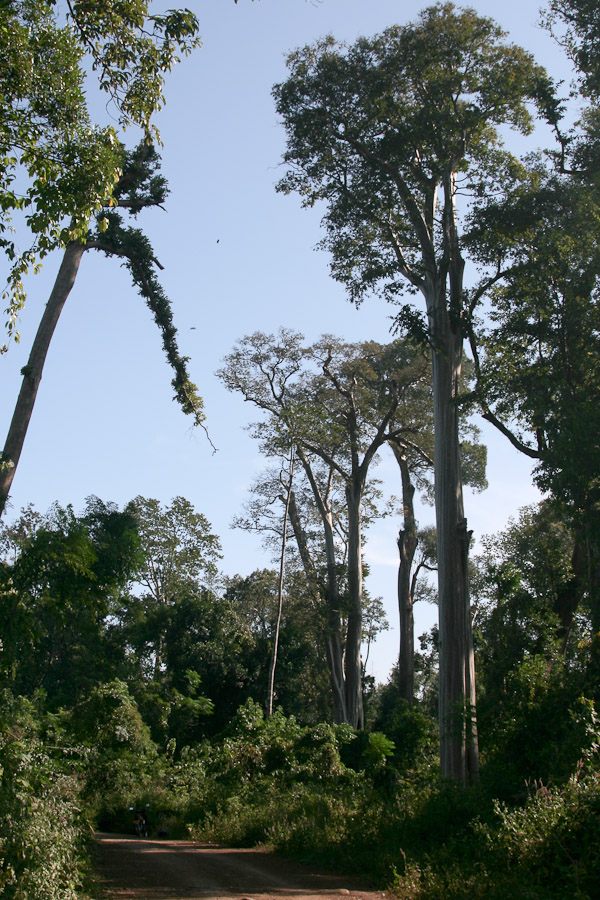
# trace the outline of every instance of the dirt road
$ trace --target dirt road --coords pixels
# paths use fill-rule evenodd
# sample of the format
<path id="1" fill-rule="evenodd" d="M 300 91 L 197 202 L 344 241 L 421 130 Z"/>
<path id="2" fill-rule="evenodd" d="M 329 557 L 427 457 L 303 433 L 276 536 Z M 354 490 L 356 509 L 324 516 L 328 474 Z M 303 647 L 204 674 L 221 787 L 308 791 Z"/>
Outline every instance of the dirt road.
<path id="1" fill-rule="evenodd" d="M 189 842 L 144 840 L 102 833 L 97 840 L 97 868 L 107 900 L 209 900 L 213 898 L 230 898 L 234 900 L 383 900 L 385 894 L 369 890 L 349 879 L 310 869 L 257 850 L 231 849 Z"/>

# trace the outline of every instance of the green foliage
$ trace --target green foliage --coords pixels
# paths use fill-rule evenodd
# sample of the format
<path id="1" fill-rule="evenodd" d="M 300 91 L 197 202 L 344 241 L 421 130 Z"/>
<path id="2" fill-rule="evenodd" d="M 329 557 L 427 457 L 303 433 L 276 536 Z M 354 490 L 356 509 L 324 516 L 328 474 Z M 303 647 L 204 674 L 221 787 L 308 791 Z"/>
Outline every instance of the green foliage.
<path id="1" fill-rule="evenodd" d="M 306 725 L 279 710 L 267 719 L 259 702 L 264 700 L 262 657 L 271 635 L 274 577 L 267 571 L 229 580 L 222 595 L 217 592 L 218 543 L 207 522 L 179 497 L 168 509 L 139 497 L 124 514 L 92 497 L 81 517 L 56 505 L 46 517 L 27 509 L 14 525 L 3 528 L 2 602 L 19 614 L 3 620 L 4 678 L 28 691 L 31 701 L 4 696 L 0 720 L 0 878 L 6 897 L 18 899 L 21 888 L 40 900 L 74 900 L 81 864 L 79 809 L 104 828 L 132 830 L 131 806 L 149 805 L 150 830 L 238 845 L 262 844 L 287 854 L 365 876 L 414 900 L 521 897 L 591 900 L 598 875 L 598 754 L 600 731 L 586 635 L 586 598 L 580 595 L 566 645 L 559 613 L 575 589 L 571 533 L 551 503 L 523 511 L 519 521 L 487 543 L 485 563 L 474 569 L 481 699 L 479 722 L 483 763 L 480 787 L 467 790 L 439 780 L 431 683 L 436 659 L 436 634 L 428 636 L 419 676 L 428 683 L 413 707 L 399 698 L 397 679 L 373 693 L 369 732 L 323 722 Z M 87 674 L 68 690 L 51 665 L 47 698 L 19 666 L 20 649 L 42 671 L 48 657 L 46 631 L 54 620 L 66 648 L 65 670 Z M 303 629 L 303 596 L 291 599 L 287 637 Z M 146 579 L 146 596 L 132 596 L 127 588 L 133 578 Z M 155 671 L 156 631 L 162 635 L 160 669 Z M 150 560 L 164 580 L 152 582 Z"/>
<path id="2" fill-rule="evenodd" d="M 45 517 L 27 510 L 13 526 L 3 526 L 0 532 L 4 562 L 0 566 L 0 606 L 3 621 L 2 638 L 3 649 L 0 676 L 16 693 L 32 694 L 38 688 L 45 689 L 50 709 L 78 702 L 97 681 L 105 680 L 116 661 L 102 622 L 116 609 L 121 592 L 139 564 L 139 548 L 132 516 L 91 497 L 82 515 L 77 517 L 70 507 L 64 509 L 56 504 Z"/>
<path id="3" fill-rule="evenodd" d="M 26 897 L 30 900 L 75 900 L 80 896 L 82 857 L 82 824 L 79 807 L 79 782 L 68 751 L 50 754 L 40 735 L 40 725 L 33 706 L 22 699 L 14 699 L 4 691 L 0 697 L 0 892 L 5 900 L 19 900 Z"/>
<path id="4" fill-rule="evenodd" d="M 154 739 L 164 747 L 173 738 L 179 748 L 194 743 L 205 735 L 222 729 L 255 685 L 255 663 L 252 644 L 230 604 L 210 591 L 188 589 L 180 591 L 176 602 L 168 606 L 143 605 L 142 610 L 136 605 L 138 616 L 125 630 L 126 638 L 134 649 L 138 664 L 143 666 L 149 677 L 142 680 L 135 678 L 133 689 L 145 719 L 151 727 Z M 162 636 L 160 647 L 161 668 L 156 672 L 156 642 L 159 632 Z"/>
<path id="5" fill-rule="evenodd" d="M 473 212 L 468 244 L 483 270 L 479 289 L 493 284 L 491 316 L 471 335 L 478 371 L 476 394 L 485 416 L 504 431 L 519 448 L 537 461 L 535 479 L 540 488 L 560 502 L 583 554 L 594 632 L 600 628 L 600 514 L 597 471 L 600 463 L 600 449 L 597 438 L 600 394 L 598 322 L 599 244 L 598 148 L 599 144 L 598 71 L 594 49 L 599 28 L 597 5 L 583 0 L 555 0 L 544 17 L 548 26 L 558 25 L 559 39 L 578 68 L 580 95 L 576 98 L 585 105 L 580 119 L 566 136 L 560 133 L 560 109 L 553 121 L 560 148 L 545 156 L 531 156 L 517 179 L 504 185 L 496 197 Z"/>
<path id="6" fill-rule="evenodd" d="M 180 496 L 165 506 L 152 499 L 137 497 L 126 507 L 137 524 L 143 557 L 134 588 L 135 595 L 124 598 L 115 637 L 128 648 L 130 668 L 127 675 L 139 705 L 156 741 L 164 748 L 170 740 L 175 740 L 178 750 L 201 739 L 204 735 L 222 730 L 249 695 L 262 699 L 267 695 L 263 675 L 266 658 L 265 643 L 255 632 L 252 609 L 265 599 L 247 590 L 234 579 L 221 591 L 217 565 L 220 558 L 220 542 L 203 515 L 195 511 L 189 502 Z"/>
<path id="7" fill-rule="evenodd" d="M 84 797 L 89 809 L 97 815 L 100 810 L 126 808 L 144 794 L 156 773 L 158 762 L 157 750 L 151 739 L 149 730 L 143 720 L 126 684 L 116 679 L 110 683 L 99 685 L 92 690 L 89 697 L 66 715 L 70 731 L 87 749 L 85 760 L 85 782 Z"/>
<path id="8" fill-rule="evenodd" d="M 387 760 L 393 756 L 395 747 L 394 742 L 381 732 L 369 732 L 361 731 L 352 736 L 353 740 L 344 747 L 341 752 L 341 758 L 345 765 L 357 771 L 363 771 L 373 774 L 385 768 Z"/>
<path id="9" fill-rule="evenodd" d="M 543 490 L 551 490 L 576 516 L 595 504 L 596 476 L 600 451 L 595 437 L 600 394 L 597 287 L 600 264 L 598 249 L 598 196 L 587 184 L 571 183 L 547 173 L 527 193 L 507 197 L 499 206 L 490 206 L 480 222 L 488 237 L 477 231 L 478 252 L 489 261 L 504 252 L 505 282 L 495 290 L 490 330 L 484 341 L 485 363 L 479 383 L 482 394 L 500 418 L 511 417 L 524 432 L 536 436 L 539 462 L 535 479 Z"/>
<path id="10" fill-rule="evenodd" d="M 393 674 L 387 685 L 380 687 L 378 694 L 378 709 L 372 727 L 385 734 L 392 744 L 390 763 L 400 774 L 409 773 L 428 764 L 435 765 L 437 750 L 437 723 L 420 708 L 409 706 L 408 702 L 399 696 L 395 675 Z"/>
<path id="11" fill-rule="evenodd" d="M 389 766 L 390 741 L 377 734 L 355 734 L 348 726 L 303 728 L 279 714 L 266 721 L 257 705 L 249 703 L 239 711 L 226 735 L 208 742 L 179 764 L 197 773 L 195 792 L 197 803 L 191 834 L 197 839 L 248 845 L 261 843 L 295 857 L 366 875 L 386 887 L 395 874 L 394 890 L 402 897 L 425 900 L 443 897 L 460 900 L 467 896 L 503 900 L 507 897 L 560 898 L 571 895 L 581 900 L 593 899 L 600 857 L 597 817 L 600 810 L 600 784 L 594 767 L 598 737 L 591 706 L 586 708 L 590 739 L 587 759 L 561 788 L 547 789 L 538 781 L 519 805 L 502 804 L 480 789 L 462 789 L 448 782 L 440 783 L 435 770 L 426 765 L 392 782 L 381 778 L 381 766 Z M 342 761 L 353 755 L 353 769 L 346 768 Z"/>
<path id="12" fill-rule="evenodd" d="M 563 897 L 568 890 L 577 898 L 591 898 L 597 873 L 598 837 L 594 824 L 598 814 L 598 781 L 594 771 L 594 748 L 587 756 L 588 775 L 579 773 L 562 787 L 549 790 L 538 783 L 520 806 L 502 805 L 482 790 L 464 790 L 439 781 L 435 770 L 426 765 L 394 780 L 382 778 L 381 766 L 389 767 L 389 742 L 377 735 L 357 735 L 348 726 L 303 728 L 279 712 L 267 720 L 258 705 L 249 701 L 239 710 L 226 732 L 170 758 L 145 786 L 155 827 L 167 827 L 172 836 L 185 833 L 184 822 L 193 838 L 237 845 L 262 844 L 299 858 L 370 876 L 378 885 L 387 886 L 395 873 L 399 895 L 424 900 L 447 896 L 456 900 L 465 896 L 503 898 L 508 896 Z M 348 769 L 341 761 L 354 751 L 358 766 Z"/>
<path id="13" fill-rule="evenodd" d="M 172 602 L 182 585 L 191 584 L 209 587 L 214 583 L 217 573 L 217 560 L 221 558 L 219 538 L 210 531 L 210 524 L 204 515 L 195 511 L 192 504 L 183 497 L 176 497 L 164 508 L 158 500 L 138 496 L 127 505 L 127 511 L 136 521 L 145 560 L 145 565 L 140 574 L 142 583 L 158 602 Z"/>
<path id="14" fill-rule="evenodd" d="M 322 637 L 324 624 L 322 611 L 314 601 L 314 589 L 302 572 L 294 565 L 287 566 L 275 686 L 275 703 L 289 716 L 294 716 L 302 725 L 314 724 L 330 719 L 330 689 Z M 246 636 L 246 667 L 251 678 L 247 683 L 252 697 L 264 702 L 268 689 L 268 665 L 272 649 L 274 626 L 276 619 L 279 574 L 273 570 L 257 570 L 244 578 L 237 576 L 227 579 L 224 599 L 231 604 L 230 618 L 237 618 Z"/>
<path id="15" fill-rule="evenodd" d="M 525 807 L 511 810 L 498 804 L 497 809 L 500 825 L 497 833 L 487 834 L 492 853 L 508 864 L 515 864 L 516 872 L 510 877 L 527 885 L 532 895 L 541 897 L 566 896 L 571 890 L 574 897 L 592 896 L 597 887 L 600 874 L 600 858 L 598 852 L 597 822 L 600 811 L 600 783 L 597 773 L 581 779 L 573 778 L 562 791 L 546 789 L 542 784 L 537 785 Z"/>
<path id="16" fill-rule="evenodd" d="M 504 900 L 508 897 L 526 897 L 532 900 L 562 900 L 566 897 L 591 900 L 597 895 L 600 853 L 597 824 L 600 807 L 600 783 L 596 773 L 582 779 L 573 778 L 562 790 L 550 790 L 541 785 L 534 786 L 526 805 L 512 809 L 496 803 L 486 821 L 473 815 L 465 829 L 433 853 L 424 855 L 418 860 L 406 860 L 394 884 L 395 890 L 408 900 L 433 900 L 443 896 L 449 900 L 462 900 L 467 896 L 476 900 Z"/>
<path id="17" fill-rule="evenodd" d="M 508 125 L 527 134 L 533 126 L 528 98 L 548 106 L 549 84 L 546 74 L 522 48 L 504 43 L 502 30 L 491 20 L 480 16 L 472 9 L 458 9 L 448 2 L 424 9 L 416 23 L 391 27 L 372 38 L 361 38 L 349 47 L 330 37 L 289 54 L 289 80 L 273 88 L 277 107 L 287 132 L 286 162 L 290 170 L 278 187 L 282 192 L 298 192 L 307 207 L 323 199 L 328 204 L 324 222 L 328 234 L 322 243 L 332 254 L 332 275 L 346 285 L 351 299 L 358 303 L 373 289 L 397 303 L 407 281 L 409 290 L 422 289 L 432 249 L 423 250 L 435 227 L 433 191 L 451 171 L 461 172 L 463 189 L 483 198 L 497 181 L 506 178 L 515 161 L 501 146 L 495 126 Z M 403 323 L 414 336 L 432 338 L 424 320 L 403 307 Z M 463 310 L 454 309 L 457 320 Z"/>
<path id="18" fill-rule="evenodd" d="M 198 43 L 196 18 L 188 10 L 172 10 L 162 16 L 150 14 L 148 0 L 108 0 L 102 3 L 77 0 L 69 4 L 67 23 L 62 22 L 53 0 L 20 0 L 0 4 L 0 90 L 3 100 L 0 122 L 0 244 L 12 266 L 3 298 L 7 303 L 7 333 L 17 338 L 16 321 L 26 298 L 22 278 L 51 250 L 71 240 L 85 239 L 91 215 L 107 203 L 121 173 L 122 157 L 114 126 L 93 126 L 89 116 L 84 88 L 84 70 L 88 61 L 97 74 L 99 87 L 111 96 L 121 128 L 133 124 L 150 133 L 150 118 L 162 106 L 165 74 L 177 60 L 177 52 L 189 53 Z M 21 254 L 11 235 L 11 214 L 24 214 L 34 244 Z M 15 179 L 23 180 L 26 188 L 15 191 Z"/>
<path id="19" fill-rule="evenodd" d="M 123 258 L 135 285 L 146 302 L 161 333 L 164 352 L 174 375 L 172 382 L 176 399 L 184 413 L 192 416 L 196 425 L 204 421 L 203 402 L 190 378 L 187 365 L 189 359 L 180 355 L 171 305 L 156 274 L 156 267 L 161 268 L 148 238 L 140 229 L 124 225 L 121 210 L 125 209 L 135 217 L 145 207 L 161 206 L 168 191 L 165 179 L 159 174 L 160 159 L 153 145 L 147 139 L 130 152 L 121 147 L 121 174 L 114 188 L 108 209 L 104 209 L 97 215 L 95 232 L 86 234 L 86 246 L 102 251 L 108 256 L 115 256 Z"/>
<path id="20" fill-rule="evenodd" d="M 524 784 L 528 781 L 540 780 L 562 784 L 576 768 L 579 760 L 593 752 L 598 740 L 598 719 L 592 701 L 577 694 L 577 679 L 567 679 L 556 662 L 553 667 L 542 655 L 526 660 L 514 669 L 507 678 L 501 705 L 492 710 L 490 697 L 481 703 L 482 756 L 485 766 L 482 777 L 497 796 L 511 797 L 522 796 Z"/>
<path id="21" fill-rule="evenodd" d="M 551 27 L 557 23 L 567 28 L 558 39 L 573 61 L 583 79 L 585 91 L 595 97 L 600 96 L 600 69 L 596 51 L 600 35 L 600 15 L 595 0 L 550 0 L 546 17 L 547 24 Z"/>
<path id="22" fill-rule="evenodd" d="M 478 560 L 472 583 L 477 608 L 476 641 L 479 677 L 479 725 L 485 778 L 498 795 L 521 794 L 525 781 L 564 782 L 575 769 L 578 759 L 590 751 L 595 712 L 590 702 L 598 697 L 593 675 L 588 669 L 589 636 L 589 613 L 581 580 L 574 569 L 573 536 L 555 505 L 546 501 L 538 506 L 522 509 L 518 520 L 510 523 L 505 532 L 485 540 L 485 556 Z"/>
<path id="23" fill-rule="evenodd" d="M 92 69 L 97 73 L 100 89 L 107 93 L 118 111 L 120 124 L 124 127 L 135 123 L 149 130 L 151 117 L 164 103 L 163 88 L 166 75 L 178 60 L 177 52 L 187 54 L 199 45 L 197 18 L 187 9 L 171 10 L 162 15 L 150 13 L 148 0 L 109 0 L 100 4 L 89 0 L 71 0 L 69 11 L 79 43 L 92 60 Z"/>
<path id="24" fill-rule="evenodd" d="M 213 785 L 207 792 L 197 823 L 192 826 L 191 833 L 198 838 L 236 844 L 244 844 L 268 841 L 282 848 L 289 839 L 298 850 L 299 843 L 306 849 L 312 847 L 312 836 L 322 826 L 332 833 L 344 805 L 342 797 L 360 789 L 361 776 L 343 766 L 340 754 L 343 747 L 355 738 L 350 726 L 332 726 L 324 724 L 301 728 L 293 718 L 287 718 L 279 711 L 267 719 L 256 702 L 248 701 L 238 712 L 224 733 L 199 749 L 204 775 Z"/>

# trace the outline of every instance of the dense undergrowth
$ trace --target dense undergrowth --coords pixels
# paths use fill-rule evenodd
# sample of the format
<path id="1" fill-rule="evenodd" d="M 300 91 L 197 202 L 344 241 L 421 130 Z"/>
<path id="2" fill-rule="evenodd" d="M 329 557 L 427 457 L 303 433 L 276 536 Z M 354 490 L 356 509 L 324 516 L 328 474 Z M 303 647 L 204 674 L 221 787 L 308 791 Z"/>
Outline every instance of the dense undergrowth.
<path id="1" fill-rule="evenodd" d="M 68 750 L 55 747 L 48 751 L 40 733 L 39 721 L 32 706 L 26 701 L 3 696 L 0 718 L 0 895 L 7 900 L 76 900 L 83 883 L 85 870 L 84 839 L 87 826 L 80 809 L 81 780 Z"/>
<path id="2" fill-rule="evenodd" d="M 368 877 L 380 887 L 392 886 L 401 898 L 526 898 L 597 898 L 600 881 L 600 775 L 593 765 L 582 762 L 577 772 L 563 784 L 549 788 L 540 783 L 528 785 L 524 802 L 509 804 L 494 799 L 483 783 L 466 791 L 438 780 L 437 769 L 425 756 L 422 766 L 401 772 L 393 766 L 392 747 L 382 734 L 358 736 L 345 727 L 319 726 L 305 730 L 281 716 L 265 722 L 257 708 L 250 705 L 240 711 L 227 737 L 198 760 L 207 780 L 214 784 L 190 815 L 189 831 L 193 837 L 238 845 L 263 843 L 287 855 Z M 352 744 L 361 743 L 358 754 Z"/>
<path id="3" fill-rule="evenodd" d="M 473 582 L 479 601 L 476 637 L 481 764 L 480 782 L 466 790 L 440 780 L 437 731 L 437 633 L 427 634 L 416 657 L 417 697 L 412 705 L 401 698 L 396 672 L 385 686 L 365 683 L 366 730 L 319 722 L 329 715 L 326 680 L 314 654 L 306 656 L 300 602 L 294 628 L 285 633 L 291 667 L 282 669 L 280 702 L 287 711 L 266 718 L 255 698 L 265 698 L 268 631 L 258 640 L 234 611 L 254 609 L 274 596 L 268 571 L 229 586 L 226 599 L 183 583 L 177 604 L 143 614 L 138 598 L 123 599 L 119 581 L 123 554 L 104 552 L 113 545 L 101 528 L 95 546 L 79 520 L 57 510 L 52 524 L 0 569 L 0 609 L 5 624 L 0 655 L 0 895 L 7 900 L 82 900 L 89 890 L 88 847 L 93 829 L 133 834 L 134 809 L 147 808 L 150 834 L 266 848 L 364 878 L 406 900 L 595 900 L 600 897 L 600 718 L 600 646 L 593 636 L 589 607 L 582 606 L 566 639 L 554 603 L 571 585 L 568 548 L 533 566 L 525 553 L 526 580 L 516 576 L 514 543 L 525 527 L 514 526 L 499 557 L 491 554 Z M 119 515 L 102 507 L 96 518 L 120 525 Z M 548 541 L 549 527 L 528 528 L 524 530 Z M 156 635 L 163 635 L 161 666 L 156 666 Z"/>
<path id="4" fill-rule="evenodd" d="M 266 719 L 258 705 L 248 700 L 221 736 L 178 751 L 173 744 L 164 755 L 157 751 L 124 684 L 116 682 L 97 690 L 73 722 L 66 716 L 40 716 L 32 703 L 5 697 L 0 752 L 0 885 L 7 900 L 75 900 L 84 890 L 81 873 L 91 826 L 120 831 L 132 831 L 131 806 L 148 805 L 151 832 L 236 845 L 262 845 L 289 856 L 363 877 L 407 900 L 511 898 L 591 900 L 600 894 L 600 772 L 596 764 L 597 730 L 591 728 L 578 765 L 570 777 L 552 786 L 533 781 L 511 803 L 495 800 L 484 771 L 480 785 L 465 790 L 439 780 L 431 740 L 423 738 L 413 767 L 398 766 L 398 748 L 382 732 L 358 733 L 346 726 L 319 725 L 306 727 L 280 713 Z M 73 740 L 85 728 L 86 715 L 95 721 L 102 739 L 94 748 Z M 415 713 L 405 709 L 409 733 L 414 733 Z"/>

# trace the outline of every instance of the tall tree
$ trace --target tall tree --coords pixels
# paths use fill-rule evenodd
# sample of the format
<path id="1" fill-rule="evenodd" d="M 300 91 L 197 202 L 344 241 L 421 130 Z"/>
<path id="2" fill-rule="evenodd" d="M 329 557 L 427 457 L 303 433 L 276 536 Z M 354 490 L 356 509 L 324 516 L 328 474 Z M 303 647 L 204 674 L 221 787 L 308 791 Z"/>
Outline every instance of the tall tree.
<path id="1" fill-rule="evenodd" d="M 369 470 L 378 451 L 390 437 L 409 442 L 417 440 L 420 428 L 415 399 L 423 393 L 422 381 L 428 365 L 422 354 L 409 344 L 387 347 L 368 342 L 349 346 L 327 335 L 309 349 L 302 346 L 301 336 L 282 331 L 277 337 L 256 334 L 239 342 L 237 349 L 226 357 L 226 366 L 219 374 L 230 389 L 237 390 L 268 414 L 267 422 L 254 427 L 257 434 L 271 453 L 283 440 L 296 446 L 296 455 L 310 485 L 322 523 L 327 565 L 328 651 L 336 720 L 363 727 L 361 654 L 363 608 L 362 523 L 364 497 Z M 331 505 L 332 488 L 336 477 L 344 487 L 347 530 L 347 555 L 346 560 L 348 600 L 345 648 L 342 653 L 340 626 L 340 604 L 333 515 Z M 411 416 L 396 415 L 400 404 L 407 411 L 412 403 Z M 293 528 L 295 507 L 289 506 Z"/>
<path id="2" fill-rule="evenodd" d="M 415 24 L 392 27 L 372 39 L 363 38 L 347 48 L 330 38 L 294 52 L 288 57 L 289 79 L 274 89 L 277 108 L 288 135 L 284 160 L 291 168 L 278 189 L 301 194 L 305 205 L 326 202 L 324 247 L 332 253 L 332 274 L 347 286 L 351 300 L 359 302 L 374 289 L 395 302 L 405 286 L 425 299 L 426 320 L 411 307 L 404 306 L 399 320 L 428 340 L 432 354 L 435 437 L 435 483 L 440 611 L 440 742 L 442 774 L 462 783 L 477 775 L 478 759 L 475 707 L 475 681 L 467 565 L 470 537 L 464 512 L 459 444 L 460 382 L 465 319 L 471 312 L 464 284 L 465 250 L 461 237 L 459 191 L 479 203 L 514 169 L 515 159 L 501 147 L 497 126 L 510 126 L 528 133 L 532 121 L 528 101 L 552 99 L 548 77 L 524 50 L 505 43 L 499 26 L 471 10 L 457 11 L 450 3 L 427 8 Z"/>
<path id="3" fill-rule="evenodd" d="M 292 604 L 294 614 L 304 621 L 307 638 L 316 640 L 321 653 L 316 653 L 312 663 L 313 672 L 302 677 L 314 683 L 315 676 L 320 676 L 325 651 L 329 665 L 332 696 L 335 692 L 331 676 L 332 646 L 344 647 L 346 639 L 347 603 L 347 516 L 344 490 L 339 477 L 332 477 L 331 471 L 316 460 L 311 460 L 312 486 L 302 469 L 298 469 L 288 503 L 288 483 L 282 481 L 279 470 L 269 467 L 252 484 L 248 501 L 244 504 L 245 514 L 234 519 L 234 526 L 260 534 L 265 548 L 272 552 L 274 560 L 279 557 L 283 531 L 281 513 L 287 506 L 289 531 L 294 541 L 289 547 L 285 579 L 291 583 L 286 593 L 286 607 Z M 371 598 L 363 588 L 363 644 L 368 658 L 370 645 L 380 631 L 388 629 L 388 625 L 379 598 Z M 363 528 L 379 513 L 377 508 L 378 488 L 367 485 L 363 500 Z M 300 698 L 291 699 L 289 684 L 291 680 L 289 670 L 285 674 L 286 711 L 293 711 Z M 316 485 L 327 516 L 323 519 L 321 505 L 314 494 Z M 288 629 L 285 635 L 287 643 L 295 632 Z M 319 708 L 329 713 L 329 708 L 320 703 Z M 364 676 L 366 657 L 362 663 Z M 343 680 L 339 693 L 343 696 Z M 337 601 L 335 607 L 331 602 L 332 597 Z M 313 699 L 313 710 L 318 707 Z M 332 634 L 337 636 L 333 644 Z"/>
<path id="4" fill-rule="evenodd" d="M 521 182 L 498 194 L 494 201 L 473 216 L 471 238 L 477 260 L 485 267 L 493 265 L 497 274 L 491 320 L 472 339 L 478 372 L 476 396 L 486 418 L 504 432 L 518 449 L 537 461 L 534 476 L 539 486 L 562 504 L 563 516 L 571 525 L 574 542 L 572 557 L 573 584 L 581 585 L 583 575 L 591 599 L 593 632 L 600 631 L 600 528 L 598 475 L 600 455 L 598 411 L 600 404 L 600 356 L 598 306 L 598 287 L 600 280 L 598 176 L 600 172 L 600 67 L 594 49 L 600 23 L 597 5 L 583 0 L 556 0 L 551 3 L 545 23 L 562 26 L 560 41 L 576 66 L 577 101 L 583 106 L 580 117 L 568 135 L 561 134 L 559 121 L 555 127 L 560 149 L 530 160 Z M 582 599 L 579 588 L 573 595 Z"/>
<path id="5" fill-rule="evenodd" d="M 585 567 L 592 600 L 594 631 L 600 630 L 600 530 L 598 476 L 600 461 L 600 355 L 598 297 L 600 270 L 598 212 L 600 208 L 596 186 L 577 179 L 541 170 L 521 194 L 506 196 L 477 220 L 478 255 L 486 265 L 492 255 L 503 260 L 504 276 L 495 289 L 493 310 L 485 334 L 476 337 L 479 375 L 476 393 L 485 417 L 501 428 L 517 447 L 537 462 L 533 476 L 540 487 L 563 505 L 563 514 L 572 526 L 576 544 L 573 554 L 574 573 Z"/>
<path id="6" fill-rule="evenodd" d="M 317 459 L 310 459 L 304 454 L 304 463 L 298 468 L 294 487 L 289 496 L 288 521 L 294 536 L 297 553 L 309 587 L 307 601 L 312 608 L 323 608 L 321 630 L 330 678 L 334 722 L 345 722 L 345 684 L 343 662 L 345 604 L 344 599 L 347 592 L 347 519 L 343 484 L 334 470 Z M 251 497 L 245 506 L 246 515 L 234 519 L 235 526 L 261 534 L 265 547 L 274 551 L 281 540 L 281 506 L 287 504 L 287 491 L 283 492 L 278 474 L 269 469 L 251 486 Z M 269 450 L 265 441 L 263 447 L 270 456 L 275 452 L 273 447 Z"/>

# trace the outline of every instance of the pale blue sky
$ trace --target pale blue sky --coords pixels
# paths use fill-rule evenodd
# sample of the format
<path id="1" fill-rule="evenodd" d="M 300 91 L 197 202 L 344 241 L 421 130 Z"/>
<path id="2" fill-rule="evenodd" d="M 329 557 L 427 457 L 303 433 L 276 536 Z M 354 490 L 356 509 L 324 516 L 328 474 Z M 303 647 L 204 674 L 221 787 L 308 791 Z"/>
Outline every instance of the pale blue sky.
<path id="1" fill-rule="evenodd" d="M 273 84 L 286 78 L 284 53 L 328 33 L 348 41 L 415 18 L 423 5 L 412 0 L 256 0 L 188 0 L 200 22 L 203 47 L 174 70 L 167 85 L 167 106 L 157 119 L 164 143 L 162 167 L 172 189 L 166 209 L 139 216 L 139 224 L 149 233 L 164 271 L 160 277 L 172 302 L 182 351 L 191 357 L 190 371 L 205 399 L 208 429 L 219 451 L 215 456 L 201 431 L 193 432 L 171 397 L 171 374 L 162 356 L 159 335 L 144 304 L 117 263 L 89 252 L 53 340 L 27 441 L 14 484 L 11 515 L 30 502 L 43 511 L 55 500 L 80 508 L 89 493 L 122 504 L 139 493 L 165 502 L 182 494 L 209 518 L 224 547 L 224 572 L 245 574 L 270 562 L 254 537 L 230 529 L 231 518 L 240 512 L 249 483 L 263 464 L 257 449 L 243 429 L 254 412 L 237 397 L 227 393 L 213 374 L 238 337 L 257 330 L 271 332 L 282 326 L 302 331 L 311 341 L 327 331 L 349 340 L 388 340 L 391 309 L 373 299 L 357 311 L 346 300 L 342 288 L 329 278 L 327 254 L 313 250 L 320 236 L 318 211 L 301 210 L 298 198 L 275 194 L 284 140 L 270 93 Z M 476 537 L 501 528 L 520 506 L 535 499 L 528 461 L 488 430 L 490 451 L 489 490 L 476 497 L 467 496 L 466 512 Z M 371 566 L 370 591 L 383 597 L 393 629 L 371 651 L 369 669 L 382 681 L 395 661 L 398 642 L 395 590 L 397 523 L 387 519 L 367 536 L 366 557 Z M 539 4 L 530 0 L 500 4 L 481 0 L 470 5 L 483 14 L 492 16 L 558 78 L 568 77 L 568 65 L 548 35 L 537 26 Z M 29 301 L 21 322 L 22 342 L 0 360 L 3 382 L 0 419 L 5 434 L 30 346 L 59 261 L 53 257 L 29 284 Z M 394 462 L 384 459 L 377 475 L 388 476 L 391 492 L 398 492 Z M 434 620 L 436 611 L 427 609 L 417 613 L 417 634 Z M 420 515 L 423 526 L 433 520 L 433 510 L 425 508 Z M 139 136 L 127 135 L 132 145 Z"/>

